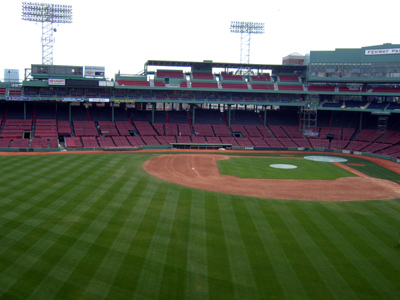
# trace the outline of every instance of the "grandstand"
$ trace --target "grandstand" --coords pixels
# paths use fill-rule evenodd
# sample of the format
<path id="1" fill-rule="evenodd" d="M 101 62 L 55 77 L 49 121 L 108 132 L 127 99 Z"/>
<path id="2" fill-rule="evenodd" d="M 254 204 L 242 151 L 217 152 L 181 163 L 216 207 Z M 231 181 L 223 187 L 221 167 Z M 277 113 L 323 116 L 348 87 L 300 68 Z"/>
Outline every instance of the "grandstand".
<path id="1" fill-rule="evenodd" d="M 143 73 L 136 75 L 116 74 L 112 81 L 101 78 L 85 78 L 82 66 L 58 66 L 32 65 L 29 76 L 19 85 L 4 82 L 0 82 L 0 146 L 2 150 L 15 151 L 55 151 L 59 150 L 160 147 L 169 148 L 216 148 L 220 147 L 236 149 L 313 149 L 334 151 L 365 152 L 399 158 L 400 72 L 397 67 L 400 63 L 400 55 L 393 50 L 400 49 L 400 45 L 385 44 L 357 49 L 337 49 L 333 51 L 312 51 L 305 56 L 303 64 L 276 65 L 250 64 L 253 75 L 236 75 L 235 71 L 241 69 L 244 65 L 234 63 L 163 61 L 147 60 Z M 391 55 L 374 55 L 379 49 L 393 51 Z"/>

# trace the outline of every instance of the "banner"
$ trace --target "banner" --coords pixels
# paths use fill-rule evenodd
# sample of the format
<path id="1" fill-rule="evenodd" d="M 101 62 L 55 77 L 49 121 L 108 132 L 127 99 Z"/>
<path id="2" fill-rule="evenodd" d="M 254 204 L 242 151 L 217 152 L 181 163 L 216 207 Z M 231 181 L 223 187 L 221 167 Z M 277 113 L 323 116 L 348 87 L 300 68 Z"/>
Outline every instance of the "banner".
<path id="1" fill-rule="evenodd" d="M 21 97 L 6 97 L 6 100 L 13 101 L 29 101 L 30 99 L 30 97 L 23 96 Z"/>
<path id="2" fill-rule="evenodd" d="M 105 67 L 87 66 L 85 66 L 85 77 L 104 77 L 105 75 Z"/>
<path id="3" fill-rule="evenodd" d="M 48 84 L 50 85 L 54 85 L 65 86 L 65 81 L 66 83 L 65 79 L 48 79 Z"/>
<path id="4" fill-rule="evenodd" d="M 115 102 L 118 103 L 133 103 L 137 100 L 133 99 L 115 99 Z"/>
<path id="5" fill-rule="evenodd" d="M 71 97 L 66 97 L 62 98 L 62 101 L 67 102 L 83 102 L 84 100 L 83 98 Z"/>
<path id="6" fill-rule="evenodd" d="M 89 98 L 89 102 L 109 102 L 110 100 L 111 99 L 105 98 Z"/>
<path id="7" fill-rule="evenodd" d="M 400 48 L 393 48 L 389 49 L 377 49 L 365 50 L 365 55 L 378 55 L 395 54 L 400 54 Z"/>

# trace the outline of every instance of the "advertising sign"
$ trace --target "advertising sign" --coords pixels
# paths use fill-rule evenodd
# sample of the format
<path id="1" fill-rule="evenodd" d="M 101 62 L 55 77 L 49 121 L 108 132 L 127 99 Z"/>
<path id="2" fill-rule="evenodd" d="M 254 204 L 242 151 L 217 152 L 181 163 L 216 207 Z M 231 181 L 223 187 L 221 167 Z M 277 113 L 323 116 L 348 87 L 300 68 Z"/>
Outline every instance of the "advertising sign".
<path id="1" fill-rule="evenodd" d="M 110 100 L 111 99 L 105 98 L 89 98 L 89 102 L 109 102 Z"/>
<path id="2" fill-rule="evenodd" d="M 30 97 L 22 96 L 18 97 L 6 97 L 6 100 L 11 101 L 29 101 L 30 99 Z"/>
<path id="3" fill-rule="evenodd" d="M 395 54 L 400 54 L 400 48 L 393 48 L 389 49 L 375 49 L 365 50 L 365 55 L 378 55 Z"/>
<path id="4" fill-rule="evenodd" d="M 85 66 L 85 77 L 104 77 L 105 75 L 105 67 L 93 66 Z"/>
<path id="5" fill-rule="evenodd" d="M 66 97 L 62 98 L 62 101 L 67 102 L 83 102 L 84 100 L 83 98 L 71 97 Z"/>
<path id="6" fill-rule="evenodd" d="M 65 79 L 48 79 L 48 84 L 50 85 L 54 85 L 65 86 L 65 81 L 66 83 Z"/>

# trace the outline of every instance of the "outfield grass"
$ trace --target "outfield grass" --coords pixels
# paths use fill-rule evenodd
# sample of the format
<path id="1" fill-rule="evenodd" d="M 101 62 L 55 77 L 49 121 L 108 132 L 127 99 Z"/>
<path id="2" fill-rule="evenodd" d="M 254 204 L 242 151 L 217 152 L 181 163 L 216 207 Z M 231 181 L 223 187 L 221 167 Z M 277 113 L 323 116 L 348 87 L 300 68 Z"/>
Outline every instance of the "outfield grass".
<path id="1" fill-rule="evenodd" d="M 226 175 L 230 175 L 242 178 L 280 179 L 297 179 L 314 180 L 318 179 L 327 180 L 332 180 L 344 177 L 355 177 L 356 175 L 332 163 L 326 162 L 320 162 L 312 161 L 300 158 L 276 158 L 266 157 L 262 158 L 256 157 L 231 157 L 230 159 L 216 161 L 221 174 Z M 272 164 L 286 164 L 296 166 L 296 169 L 282 169 L 269 167 Z"/>
<path id="2" fill-rule="evenodd" d="M 341 202 L 337 203 L 275 200 L 228 195 L 193 189 L 161 181 L 146 174 L 141 168 L 142 163 L 154 155 L 147 153 L 112 153 L 89 155 L 0 156 L 0 299 L 219 299 L 400 299 L 400 258 L 399 231 L 400 199 L 385 201 Z M 363 172 L 368 168 L 374 173 L 375 166 L 365 164 Z"/>

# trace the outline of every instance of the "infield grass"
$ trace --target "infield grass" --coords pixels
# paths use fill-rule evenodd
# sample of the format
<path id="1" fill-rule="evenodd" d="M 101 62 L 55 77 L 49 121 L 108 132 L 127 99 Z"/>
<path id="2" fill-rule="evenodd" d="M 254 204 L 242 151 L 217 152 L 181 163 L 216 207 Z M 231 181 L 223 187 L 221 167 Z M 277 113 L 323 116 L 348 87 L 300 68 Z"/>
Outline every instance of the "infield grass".
<path id="1" fill-rule="evenodd" d="M 274 200 L 222 194 L 184 187 L 153 178 L 141 169 L 142 162 L 158 154 L 140 153 L 111 153 L 110 154 L 72 155 L 0 156 L 0 299 L 219 299 L 400 299 L 400 261 L 399 228 L 400 200 L 349 202 L 319 202 Z M 381 170 L 362 161 L 372 174 Z"/>
<path id="2" fill-rule="evenodd" d="M 231 157 L 227 160 L 218 160 L 217 163 L 221 174 L 226 175 L 230 175 L 242 178 L 280 179 L 284 179 L 327 180 L 333 180 L 342 177 L 353 177 L 358 176 L 353 173 L 346 170 L 332 163 L 326 162 L 320 162 L 312 161 L 301 158 L 295 158 L 247 157 Z M 294 169 L 284 169 L 274 168 L 270 166 L 272 164 L 286 164 L 298 167 Z"/>

